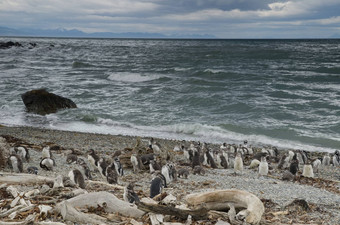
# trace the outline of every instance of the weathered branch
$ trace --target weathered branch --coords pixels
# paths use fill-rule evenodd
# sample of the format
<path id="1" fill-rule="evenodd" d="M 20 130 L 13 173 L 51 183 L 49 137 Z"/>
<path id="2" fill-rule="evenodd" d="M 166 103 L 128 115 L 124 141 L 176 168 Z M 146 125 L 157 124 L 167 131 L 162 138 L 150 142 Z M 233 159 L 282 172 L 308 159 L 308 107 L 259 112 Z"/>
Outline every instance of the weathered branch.
<path id="1" fill-rule="evenodd" d="M 12 173 L 8 173 L 0 172 L 0 184 L 3 183 L 7 183 L 8 185 L 12 185 L 31 184 L 44 184 L 48 183 L 53 184 L 54 180 L 54 178 L 52 178 L 41 176 L 30 174 Z"/>
<path id="2" fill-rule="evenodd" d="M 138 209 L 142 210 L 146 212 L 150 212 L 158 214 L 171 215 L 176 216 L 182 219 L 187 219 L 188 215 L 191 215 L 193 219 L 200 220 L 207 219 L 208 217 L 208 210 L 205 208 L 200 208 L 196 210 L 189 210 L 181 209 L 170 206 L 163 205 L 151 203 L 141 202 L 137 204 Z"/>
<path id="3" fill-rule="evenodd" d="M 236 216 L 237 220 L 241 220 L 245 219 L 246 222 L 252 224 L 257 224 L 259 223 L 264 212 L 264 206 L 260 199 L 254 195 L 246 191 L 236 190 L 220 190 L 216 191 L 202 193 L 191 194 L 186 197 L 186 201 L 188 205 L 193 207 L 197 207 L 204 204 L 207 209 L 218 210 L 225 210 L 230 208 L 230 204 L 232 204 L 237 208 L 243 208 L 247 209 L 239 212 Z"/>
<path id="4" fill-rule="evenodd" d="M 139 210 L 136 206 L 126 202 L 119 199 L 114 195 L 104 191 L 99 192 L 94 192 L 80 195 L 70 199 L 66 200 L 61 203 L 57 204 L 56 209 L 60 211 L 63 203 L 66 202 L 71 206 L 79 208 L 84 207 L 98 207 L 98 205 L 104 207 L 105 211 L 109 213 L 114 213 L 118 212 L 124 216 L 136 218 L 139 218 L 145 214 L 143 211 Z"/>

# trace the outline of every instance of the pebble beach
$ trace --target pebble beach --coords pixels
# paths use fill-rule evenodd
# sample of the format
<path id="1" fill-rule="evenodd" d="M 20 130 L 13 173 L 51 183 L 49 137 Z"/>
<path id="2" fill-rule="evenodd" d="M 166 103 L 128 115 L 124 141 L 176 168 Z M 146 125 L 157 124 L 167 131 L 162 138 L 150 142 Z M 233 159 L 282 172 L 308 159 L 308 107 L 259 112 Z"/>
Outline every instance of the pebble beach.
<path id="1" fill-rule="evenodd" d="M 190 171 L 188 179 L 179 178 L 170 184 L 164 191 L 175 196 L 180 203 L 184 196 L 191 193 L 222 189 L 235 189 L 244 190 L 254 194 L 264 203 L 266 209 L 260 224 L 340 224 L 340 168 L 332 166 L 324 167 L 312 178 L 293 181 L 283 181 L 281 171 L 276 170 L 276 166 L 273 162 L 268 176 L 259 176 L 257 169 L 249 169 L 246 163 L 242 174 L 235 174 L 233 169 L 219 169 L 205 168 L 205 175 L 195 175 Z M 52 143 L 62 148 L 54 152 L 57 167 L 52 171 L 45 171 L 39 168 L 38 175 L 55 177 L 59 174 L 66 176 L 70 170 L 77 167 L 77 164 L 66 164 L 66 153 L 72 149 L 77 150 L 85 160 L 89 149 L 94 149 L 100 156 L 108 156 L 117 150 L 125 151 L 136 144 L 137 136 L 129 136 L 98 134 L 87 132 L 76 132 L 28 127 L 12 127 L 0 126 L 0 136 L 7 137 L 13 137 L 31 145 L 30 151 L 31 159 L 29 163 L 24 163 L 24 170 L 30 166 L 39 167 L 40 158 L 42 146 Z M 152 177 L 148 170 L 134 175 L 131 168 L 125 168 L 125 175 L 119 179 L 119 185 L 125 186 L 130 182 L 136 182 L 135 192 L 141 197 L 148 197 Z M 181 141 L 166 139 L 157 139 L 158 143 L 165 149 L 172 150 Z M 298 206 L 290 205 L 296 199 L 305 200 L 309 206 L 309 210 L 302 210 Z M 147 146 L 150 137 L 141 137 L 141 144 Z M 99 174 L 94 174 L 94 180 L 106 182 Z M 117 190 L 113 192 L 118 198 L 122 199 L 122 191 Z M 218 144 L 210 144 L 210 148 L 219 148 Z M 311 156 L 323 154 L 314 151 Z M 180 159 L 183 155 L 179 154 L 174 159 Z M 10 172 L 10 168 L 5 168 L 3 172 Z M 184 167 L 180 165 L 175 163 L 176 167 Z M 278 149 L 283 152 L 289 149 Z M 192 223 L 200 224 L 200 220 Z M 209 224 L 209 220 L 201 223 Z M 142 219 L 139 223 L 145 223 Z"/>

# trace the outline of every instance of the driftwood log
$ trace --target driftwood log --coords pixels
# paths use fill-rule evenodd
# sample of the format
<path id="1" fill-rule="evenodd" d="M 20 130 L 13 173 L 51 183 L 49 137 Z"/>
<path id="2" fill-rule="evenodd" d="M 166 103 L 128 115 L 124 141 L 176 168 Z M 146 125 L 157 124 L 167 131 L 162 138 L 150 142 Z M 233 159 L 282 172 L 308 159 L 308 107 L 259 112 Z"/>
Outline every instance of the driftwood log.
<path id="1" fill-rule="evenodd" d="M 184 220 L 188 218 L 189 215 L 191 215 L 193 219 L 198 220 L 203 220 L 208 218 L 208 211 L 207 209 L 202 207 L 198 209 L 193 210 L 176 208 L 171 206 L 158 204 L 153 202 L 141 201 L 141 202 L 137 204 L 138 209 L 142 210 L 146 212 L 151 212 L 157 214 L 169 215 L 176 216 L 179 218 Z"/>
<path id="2" fill-rule="evenodd" d="M 8 173 L 0 172 L 0 184 L 5 183 L 6 183 L 9 185 L 13 185 L 32 184 L 53 184 L 54 182 L 54 178 L 52 178 L 41 176 L 31 174 L 15 173 Z"/>
<path id="3" fill-rule="evenodd" d="M 137 208 L 136 206 L 127 202 L 123 201 L 119 199 L 114 195 L 104 191 L 99 192 L 94 192 L 80 195 L 57 204 L 56 208 L 57 212 L 61 212 L 62 208 L 66 201 L 68 206 L 79 208 L 86 207 L 97 207 L 99 205 L 104 208 L 107 213 L 119 213 L 122 215 L 127 217 L 138 218 L 142 217 L 145 213 Z"/>
<path id="4" fill-rule="evenodd" d="M 250 224 L 259 224 L 265 209 L 263 204 L 259 198 L 252 194 L 246 191 L 238 190 L 218 190 L 214 191 L 202 193 L 196 193 L 186 196 L 186 201 L 189 206 L 195 208 L 199 207 L 203 204 L 207 209 L 212 210 L 225 210 L 230 209 L 230 205 L 232 205 L 236 208 L 241 208 L 245 209 L 237 213 L 235 220 L 244 221 Z"/>

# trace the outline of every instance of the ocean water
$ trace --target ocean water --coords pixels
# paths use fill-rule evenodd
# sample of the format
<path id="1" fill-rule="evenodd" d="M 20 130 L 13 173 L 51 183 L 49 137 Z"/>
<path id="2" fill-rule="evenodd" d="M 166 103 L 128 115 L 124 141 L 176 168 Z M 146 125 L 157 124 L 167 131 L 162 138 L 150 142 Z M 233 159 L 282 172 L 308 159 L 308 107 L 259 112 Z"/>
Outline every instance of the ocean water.
<path id="1" fill-rule="evenodd" d="M 0 41 L 18 41 L 24 45 L 20 48 L 0 49 L 0 123 L 9 126 L 22 125 L 67 130 L 111 134 L 150 136 L 172 139 L 198 140 L 216 143 L 241 143 L 245 140 L 256 146 L 274 145 L 280 148 L 302 149 L 310 151 L 333 151 L 340 148 L 340 40 L 159 40 L 115 39 L 64 39 L 42 38 L 0 38 Z M 27 113 L 20 96 L 28 90 L 44 88 L 51 92 L 72 99 L 79 108 L 58 111 L 57 113 L 44 116 Z M 36 47 L 32 48 L 30 42 L 37 43 Z"/>

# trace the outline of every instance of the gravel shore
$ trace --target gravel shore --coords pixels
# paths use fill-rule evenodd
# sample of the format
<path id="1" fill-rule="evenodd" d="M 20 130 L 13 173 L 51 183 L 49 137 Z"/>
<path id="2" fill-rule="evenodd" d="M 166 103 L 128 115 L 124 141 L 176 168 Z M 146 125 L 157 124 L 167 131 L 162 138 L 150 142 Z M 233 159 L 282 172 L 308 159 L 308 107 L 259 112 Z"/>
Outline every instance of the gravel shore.
<path id="1" fill-rule="evenodd" d="M 206 168 L 206 172 L 204 176 L 190 174 L 187 180 L 180 178 L 176 181 L 170 184 L 166 192 L 175 195 L 180 202 L 184 196 L 189 193 L 220 189 L 238 189 L 247 191 L 256 195 L 264 202 L 266 209 L 265 215 L 263 217 L 263 224 L 297 223 L 312 224 L 340 224 L 340 187 L 339 182 L 340 172 L 340 168 L 331 166 L 320 169 L 313 181 L 311 177 L 308 184 L 301 181 L 290 182 L 281 180 L 282 173 L 276 170 L 276 165 L 272 163 L 271 167 L 270 176 L 259 176 L 257 170 L 246 168 L 242 174 L 235 174 L 233 169 L 214 169 Z M 99 155 L 110 155 L 116 150 L 122 150 L 135 146 L 137 137 L 129 136 L 117 136 L 100 134 L 73 132 L 56 130 L 42 129 L 30 127 L 8 127 L 0 126 L 0 136 L 8 135 L 22 140 L 25 142 L 38 146 L 42 146 L 48 143 L 53 143 L 63 148 L 63 151 L 54 151 L 57 165 L 54 172 L 44 171 L 39 168 L 39 175 L 46 176 L 55 176 L 59 174 L 66 176 L 71 169 L 78 166 L 74 164 L 66 164 L 66 156 L 65 152 L 70 149 L 78 150 L 84 155 L 81 157 L 87 158 L 86 153 L 89 149 L 95 149 Z M 127 185 L 130 181 L 135 181 L 136 185 L 135 189 L 141 197 L 149 195 L 149 187 L 151 179 L 151 174 L 147 171 L 142 174 L 136 174 L 132 173 L 131 169 L 125 169 L 125 174 L 119 181 L 119 185 Z M 39 167 L 41 148 L 30 148 L 31 161 L 24 164 L 24 169 L 30 166 L 34 166 Z M 296 208 L 292 210 L 286 207 L 296 199 L 302 199 L 306 201 L 310 207 L 309 211 L 298 212 Z M 176 140 L 156 139 L 164 149 L 172 150 L 179 141 Z M 147 146 L 149 138 L 146 137 L 141 139 L 143 145 Z M 99 174 L 95 174 L 94 179 L 104 181 Z M 324 182 L 327 183 L 326 188 L 315 184 Z M 273 212 L 283 212 L 288 210 L 288 214 L 273 214 Z M 122 193 L 118 192 L 117 197 L 122 198 Z M 10 172 L 9 168 L 4 171 Z M 214 147 L 219 147 L 216 145 L 210 145 Z"/>

